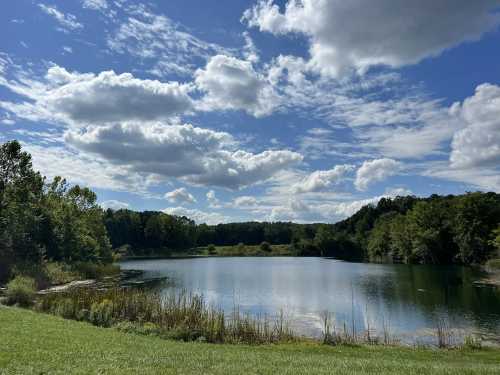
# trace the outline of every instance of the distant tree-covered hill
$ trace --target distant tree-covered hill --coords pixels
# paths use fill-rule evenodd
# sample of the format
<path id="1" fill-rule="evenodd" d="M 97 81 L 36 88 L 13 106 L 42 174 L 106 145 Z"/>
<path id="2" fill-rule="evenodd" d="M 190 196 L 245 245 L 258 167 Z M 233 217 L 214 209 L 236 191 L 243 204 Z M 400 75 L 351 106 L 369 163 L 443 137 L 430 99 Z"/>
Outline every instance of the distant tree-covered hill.
<path id="1" fill-rule="evenodd" d="M 256 245 L 265 242 L 272 244 L 289 244 L 292 254 L 300 256 L 328 256 L 351 260 L 383 261 L 413 263 L 448 264 L 460 264 L 481 263 L 496 255 L 498 244 L 496 240 L 500 224 L 500 194 L 476 192 L 457 196 L 443 196 L 433 195 L 427 199 L 410 196 L 381 199 L 377 204 L 365 206 L 349 218 L 335 224 L 299 224 L 288 222 L 247 222 L 212 225 L 197 225 L 189 218 L 172 216 L 159 212 L 136 212 L 128 210 L 108 210 L 105 214 L 105 223 L 114 248 L 128 245 L 137 253 L 154 248 L 180 250 L 212 244 L 219 246 L 243 244 Z"/>

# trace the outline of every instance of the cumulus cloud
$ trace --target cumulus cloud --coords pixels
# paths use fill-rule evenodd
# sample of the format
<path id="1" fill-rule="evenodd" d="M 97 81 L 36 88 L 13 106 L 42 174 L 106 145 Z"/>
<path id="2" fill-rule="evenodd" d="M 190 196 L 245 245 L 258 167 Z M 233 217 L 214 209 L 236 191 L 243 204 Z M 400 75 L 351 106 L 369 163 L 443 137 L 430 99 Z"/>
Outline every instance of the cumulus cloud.
<path id="1" fill-rule="evenodd" d="M 382 181 L 388 177 L 392 176 L 398 173 L 402 167 L 401 163 L 395 160 L 387 158 L 382 158 L 363 162 L 362 166 L 357 170 L 356 174 L 355 185 L 357 189 L 362 191 L 366 190 L 372 183 Z"/>
<path id="2" fill-rule="evenodd" d="M 206 199 L 210 208 L 220 208 L 221 206 L 218 198 L 217 198 L 214 190 L 209 190 L 206 194 Z"/>
<path id="3" fill-rule="evenodd" d="M 450 161 L 452 167 L 457 168 L 500 167 L 500 86 L 489 84 L 483 84 L 477 87 L 474 95 L 464 100 L 462 104 L 458 103 L 454 104 L 450 111 L 453 115 L 462 119 L 466 124 L 465 128 L 456 132 L 453 137 Z"/>
<path id="4" fill-rule="evenodd" d="M 165 126 L 161 124 L 147 126 L 129 123 L 97 127 L 91 127 L 82 132 L 71 131 L 66 134 L 66 141 L 80 150 L 93 153 L 117 164 L 126 165 L 134 170 L 166 177 L 179 177 L 190 183 L 208 186 L 218 186 L 233 189 L 237 189 L 267 180 L 278 172 L 302 161 L 301 154 L 286 150 L 269 150 L 257 154 L 234 149 L 234 141 L 230 134 L 194 127 L 190 124 Z"/>
<path id="5" fill-rule="evenodd" d="M 53 145 L 44 140 L 38 140 L 42 144 L 27 143 L 23 142 L 23 149 L 32 154 L 34 168 L 50 179 L 56 176 L 64 176 L 70 183 L 101 189 L 106 189 L 116 191 L 124 191 L 138 193 L 144 195 L 148 195 L 148 189 L 152 186 L 158 185 L 159 180 L 152 176 L 136 171 L 132 171 L 124 166 L 114 165 L 102 160 L 96 160 L 96 158 L 76 152 L 60 145 Z"/>
<path id="6" fill-rule="evenodd" d="M 58 10 L 56 6 L 50 6 L 43 4 L 38 4 L 39 7 L 43 12 L 52 17 L 57 21 L 60 26 L 59 30 L 66 32 L 73 30 L 83 29 L 83 24 L 80 23 L 75 16 L 69 13 L 65 14 Z"/>
<path id="7" fill-rule="evenodd" d="M 195 209 L 187 209 L 183 207 L 170 207 L 163 210 L 163 212 L 171 215 L 180 216 L 185 216 L 193 220 L 198 224 L 207 223 L 205 224 L 213 225 L 227 222 L 228 218 L 220 213 L 214 212 L 206 212 L 201 210 Z"/>
<path id="8" fill-rule="evenodd" d="M 328 199 L 324 200 L 312 200 L 289 199 L 286 203 L 272 207 L 270 213 L 267 218 L 272 221 L 278 221 L 313 222 L 328 222 L 333 223 L 351 216 L 364 206 L 373 204 L 377 204 L 380 199 L 385 198 L 391 198 L 413 194 L 410 190 L 403 188 L 387 189 L 382 195 L 369 198 L 357 199 L 335 200 Z"/>
<path id="9" fill-rule="evenodd" d="M 97 124 L 124 121 L 150 121 L 170 118 L 191 110 L 192 106 L 192 101 L 188 94 L 190 87 L 174 82 L 165 83 L 155 80 L 144 80 L 136 78 L 130 73 L 117 74 L 112 71 L 107 71 L 97 74 L 89 73 L 85 74 L 69 72 L 61 67 L 55 66 L 48 69 L 44 82 L 30 82 L 23 84 L 17 82 L 4 84 L 13 91 L 28 98 L 35 102 L 9 103 L 3 103 L 2 107 L 14 112 L 19 116 L 31 119 L 35 117 L 53 119 L 72 124 Z"/>
<path id="10" fill-rule="evenodd" d="M 188 192 L 186 188 L 182 187 L 166 193 L 164 197 L 172 203 L 196 203 L 196 199 L 195 198 L 192 194 Z"/>
<path id="11" fill-rule="evenodd" d="M 258 117 L 269 115 L 275 108 L 278 104 L 278 98 L 273 88 L 265 78 L 255 71 L 250 61 L 241 60 L 233 57 L 222 55 L 216 55 L 210 59 L 204 69 L 198 69 L 195 74 L 195 82 L 198 88 L 206 93 L 200 104 L 200 108 L 208 110 L 243 110 L 252 115 Z"/>
<path id="12" fill-rule="evenodd" d="M 493 11 L 500 4 L 498 0 L 471 1 L 467 0 L 441 0 L 438 7 L 432 0 L 417 1 L 404 4 L 397 0 L 384 0 L 380 1 L 362 0 L 345 1 L 341 0 L 289 0 L 283 12 L 273 0 L 260 0 L 258 4 L 245 12 L 243 18 L 249 25 L 274 34 L 301 33 L 310 39 L 310 66 L 325 75 L 338 76 L 348 70 L 354 69 L 360 72 L 366 71 L 369 67 L 380 64 L 397 67 L 416 63 L 427 57 L 436 56 L 446 49 L 454 47 L 464 41 L 476 40 L 485 32 L 495 29 L 499 23 L 499 14 Z"/>
<path id="13" fill-rule="evenodd" d="M 293 188 L 294 192 L 299 193 L 314 192 L 323 190 L 342 181 L 347 173 L 353 170 L 355 166 L 349 165 L 336 165 L 333 169 L 327 170 L 321 170 L 315 171 L 302 180 L 301 182 L 296 184 Z"/>
<path id="14" fill-rule="evenodd" d="M 108 200 L 100 203 L 100 206 L 105 209 L 119 210 L 122 209 L 127 209 L 131 206 L 128 203 L 116 200 Z"/>
<path id="15" fill-rule="evenodd" d="M 234 206 L 239 208 L 256 206 L 258 204 L 258 200 L 255 197 L 251 196 L 241 196 L 234 199 L 233 204 Z"/>

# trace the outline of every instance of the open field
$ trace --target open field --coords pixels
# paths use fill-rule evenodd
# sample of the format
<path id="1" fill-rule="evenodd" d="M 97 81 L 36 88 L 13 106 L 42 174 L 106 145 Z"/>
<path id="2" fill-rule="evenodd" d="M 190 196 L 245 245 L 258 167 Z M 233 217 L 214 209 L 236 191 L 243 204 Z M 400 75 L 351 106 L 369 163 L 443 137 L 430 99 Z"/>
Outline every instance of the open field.
<path id="1" fill-rule="evenodd" d="M 0 307 L 0 374 L 38 374 L 43 373 L 80 374 L 95 373 L 118 374 L 151 374 L 155 373 L 172 374 L 383 374 L 500 374 L 500 351 L 491 349 L 471 350 L 437 350 L 374 346 L 361 346 L 357 347 L 341 346 L 333 347 L 312 343 L 249 346 L 243 345 L 220 345 L 200 343 L 188 343 L 165 340 L 154 337 L 133 335 L 56 317 L 15 308 Z"/>

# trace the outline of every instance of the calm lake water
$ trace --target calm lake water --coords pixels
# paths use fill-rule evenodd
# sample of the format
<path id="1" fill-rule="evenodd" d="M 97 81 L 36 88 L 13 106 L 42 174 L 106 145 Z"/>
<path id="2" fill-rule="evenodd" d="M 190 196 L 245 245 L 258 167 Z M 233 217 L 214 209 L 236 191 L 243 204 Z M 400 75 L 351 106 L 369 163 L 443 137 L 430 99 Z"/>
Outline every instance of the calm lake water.
<path id="1" fill-rule="evenodd" d="M 237 304 L 245 313 L 274 315 L 283 308 L 296 330 L 310 336 L 319 336 L 322 331 L 321 315 L 326 311 L 333 314 L 338 325 L 345 321 L 351 328 L 353 316 L 356 330 L 364 330 L 369 326 L 381 333 L 384 324 L 388 325 L 392 334 L 396 335 L 404 341 L 426 340 L 435 328 L 437 319 L 445 319 L 448 325 L 463 334 L 473 331 L 492 341 L 498 341 L 500 337 L 500 288 L 476 286 L 472 283 L 486 276 L 480 270 L 455 266 L 417 266 L 381 264 L 352 263 L 323 258 L 265 257 L 245 258 L 239 257 L 215 258 L 170 259 L 126 261 L 121 264 L 122 268 L 145 271 L 141 279 L 168 277 L 173 283 L 162 287 L 165 293 L 181 290 L 202 294 L 208 302 L 230 313 Z"/>

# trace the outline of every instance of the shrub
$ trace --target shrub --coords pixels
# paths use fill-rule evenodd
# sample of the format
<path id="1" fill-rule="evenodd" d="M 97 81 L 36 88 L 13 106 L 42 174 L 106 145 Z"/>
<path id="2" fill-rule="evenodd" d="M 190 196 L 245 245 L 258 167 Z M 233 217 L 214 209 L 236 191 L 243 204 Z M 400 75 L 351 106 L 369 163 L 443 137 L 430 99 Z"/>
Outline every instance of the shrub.
<path id="1" fill-rule="evenodd" d="M 271 245 L 267 242 L 265 241 L 260 244 L 260 248 L 262 251 L 269 252 L 271 251 Z"/>
<path id="2" fill-rule="evenodd" d="M 71 298 L 64 298 L 64 299 L 60 301 L 60 303 L 55 306 L 53 313 L 62 317 L 68 319 L 76 318 L 76 314 L 75 310 L 76 308 L 75 304 Z"/>
<path id="3" fill-rule="evenodd" d="M 480 338 L 475 337 L 471 335 L 467 335 L 464 339 L 463 346 L 464 348 L 472 350 L 478 350 L 482 348 L 482 343 Z"/>
<path id="4" fill-rule="evenodd" d="M 77 262 L 72 265 L 74 271 L 80 273 L 84 278 L 91 279 L 101 279 L 107 276 L 117 275 L 120 271 L 120 267 L 117 265 L 109 263 L 107 264 L 103 264 L 87 262 Z"/>
<path id="5" fill-rule="evenodd" d="M 113 302 L 105 298 L 102 302 L 96 302 L 92 304 L 89 315 L 89 319 L 92 324 L 99 326 L 106 327 L 110 327 L 113 323 Z"/>
<path id="6" fill-rule="evenodd" d="M 216 252 L 216 248 L 215 245 L 211 244 L 207 246 L 208 254 L 210 255 L 214 255 L 218 252 Z"/>
<path id="7" fill-rule="evenodd" d="M 35 280 L 32 278 L 24 276 L 17 276 L 7 284 L 6 299 L 7 304 L 12 305 L 16 304 L 22 307 L 28 307 L 33 304 L 36 290 Z"/>
<path id="8" fill-rule="evenodd" d="M 45 265 L 46 273 L 48 279 L 51 285 L 56 285 L 65 284 L 78 279 L 80 276 L 77 272 L 73 271 L 68 265 L 61 263 L 54 262 L 52 263 L 48 263 Z"/>
<path id="9" fill-rule="evenodd" d="M 499 269 L 500 271 L 500 259 L 492 259 L 488 261 L 487 261 L 486 265 L 488 268 L 495 269 Z"/>
<path id="10" fill-rule="evenodd" d="M 245 244 L 241 242 L 237 245 L 237 248 L 239 254 L 244 254 L 245 252 Z"/>

